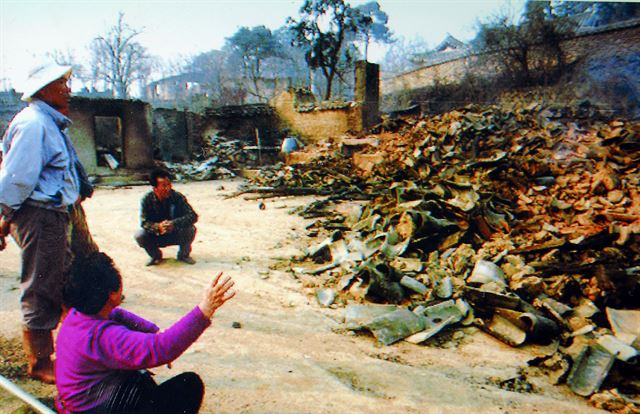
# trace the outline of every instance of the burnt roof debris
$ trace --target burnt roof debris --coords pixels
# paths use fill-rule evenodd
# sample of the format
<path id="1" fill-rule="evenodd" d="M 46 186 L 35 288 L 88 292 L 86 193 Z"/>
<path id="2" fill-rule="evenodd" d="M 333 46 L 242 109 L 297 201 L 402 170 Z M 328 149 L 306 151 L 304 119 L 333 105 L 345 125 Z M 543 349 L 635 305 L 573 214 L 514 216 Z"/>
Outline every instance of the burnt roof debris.
<path id="1" fill-rule="evenodd" d="M 637 411 L 639 405 L 620 390 L 640 392 L 640 372 L 634 364 L 640 348 L 640 331 L 615 331 L 606 317 L 624 309 L 632 320 L 640 320 L 640 194 L 640 122 L 606 118 L 587 103 L 569 107 L 516 103 L 509 105 L 471 105 L 434 117 L 406 116 L 376 127 L 376 134 L 361 140 L 347 136 L 346 145 L 334 140 L 304 149 L 306 162 L 263 168 L 243 192 L 258 192 L 264 197 L 304 193 L 325 196 L 296 211 L 315 220 L 307 228 L 310 236 L 328 237 L 321 246 L 311 246 L 306 256 L 292 259 L 291 270 L 308 285 L 337 292 L 330 306 L 368 306 L 368 302 L 397 305 L 388 310 L 357 325 L 358 329 L 370 329 L 385 345 L 407 337 L 417 343 L 432 340 L 445 331 L 472 324 L 511 345 L 555 342 L 559 351 L 547 359 L 530 363 L 547 371 L 553 383 L 567 382 L 576 393 L 592 397 L 592 404 L 608 408 L 617 395 Z M 449 312 L 431 321 L 425 319 L 429 309 L 444 303 Z M 335 208 L 349 200 L 351 209 Z M 412 310 L 415 317 L 397 310 Z M 598 394 L 600 387 L 614 390 Z"/>

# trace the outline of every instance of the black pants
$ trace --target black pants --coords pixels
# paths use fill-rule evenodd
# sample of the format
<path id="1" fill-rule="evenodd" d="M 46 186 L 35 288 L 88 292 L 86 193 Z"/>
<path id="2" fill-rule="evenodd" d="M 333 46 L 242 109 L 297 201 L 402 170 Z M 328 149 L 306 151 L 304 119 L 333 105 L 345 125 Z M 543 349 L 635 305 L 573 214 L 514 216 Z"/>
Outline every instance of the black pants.
<path id="1" fill-rule="evenodd" d="M 134 237 L 140 247 L 144 248 L 148 255 L 153 258 L 161 258 L 162 254 L 159 248 L 171 245 L 179 245 L 178 258 L 190 256 L 191 250 L 191 246 L 196 234 L 196 229 L 194 225 L 189 227 L 180 229 L 176 229 L 172 232 L 164 235 L 157 235 L 149 233 L 142 229 L 137 232 Z"/>
<path id="2" fill-rule="evenodd" d="M 78 414 L 193 414 L 198 413 L 202 402 L 204 391 L 204 384 L 198 375 L 192 372 L 182 373 L 158 385 L 147 371 L 134 371 L 120 384 L 109 392 L 111 394 L 107 401 L 92 409 Z"/>

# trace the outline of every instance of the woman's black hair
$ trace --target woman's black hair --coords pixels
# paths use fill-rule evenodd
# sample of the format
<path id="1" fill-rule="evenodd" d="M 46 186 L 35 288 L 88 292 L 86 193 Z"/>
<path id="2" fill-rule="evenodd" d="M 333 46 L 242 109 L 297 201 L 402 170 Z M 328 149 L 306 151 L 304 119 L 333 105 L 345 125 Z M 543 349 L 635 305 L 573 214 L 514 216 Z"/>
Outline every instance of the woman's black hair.
<path id="1" fill-rule="evenodd" d="M 74 261 L 69 279 L 64 287 L 63 294 L 63 298 L 66 305 L 75 309 L 85 314 L 92 315 L 97 314 L 104 306 L 107 302 L 111 292 L 115 292 L 119 290 L 122 284 L 121 276 L 110 257 L 104 253 L 98 252 L 94 252 L 85 257 L 77 259 Z"/>
<path id="2" fill-rule="evenodd" d="M 151 187 L 156 187 L 157 185 L 157 179 L 160 178 L 165 178 L 171 180 L 172 178 L 171 174 L 169 171 L 159 168 L 155 168 L 151 173 L 149 177 L 149 183 L 153 186 Z"/>

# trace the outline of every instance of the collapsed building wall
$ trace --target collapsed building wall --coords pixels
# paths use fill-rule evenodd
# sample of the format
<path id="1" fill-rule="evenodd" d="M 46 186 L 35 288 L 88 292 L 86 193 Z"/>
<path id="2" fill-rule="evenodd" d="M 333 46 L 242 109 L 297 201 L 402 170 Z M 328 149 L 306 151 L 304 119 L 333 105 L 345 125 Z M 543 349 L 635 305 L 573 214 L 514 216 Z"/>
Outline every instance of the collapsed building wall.
<path id="1" fill-rule="evenodd" d="M 216 135 L 239 140 L 248 146 L 258 145 L 258 139 L 262 147 L 272 147 L 278 145 L 281 138 L 281 122 L 271 106 L 264 104 L 248 104 L 250 105 L 227 106 L 208 109 L 200 119 L 199 129 L 202 136 L 206 141 Z"/>
<path id="2" fill-rule="evenodd" d="M 202 145 L 202 137 L 199 130 L 200 118 L 198 114 L 184 110 L 179 110 L 159 108 L 153 109 L 153 128 L 154 158 L 166 161 L 187 161 L 191 159 L 194 152 L 198 150 Z"/>
<path id="3" fill-rule="evenodd" d="M 26 106 L 26 103 L 20 100 L 21 94 L 20 94 L 13 90 L 7 91 L 0 91 L 0 137 L 3 135 L 6 128 L 15 115 Z"/>
<path id="4" fill-rule="evenodd" d="M 202 150 L 215 137 L 241 141 L 242 145 L 248 147 L 257 146 L 260 140 L 260 147 L 266 149 L 278 146 L 282 137 L 280 121 L 271 107 L 264 104 L 247 104 L 249 105 L 226 106 L 207 109 L 203 114 L 196 113 L 184 110 L 157 108 L 153 109 L 153 131 L 154 153 L 155 158 L 165 161 L 182 162 L 190 161 L 202 154 Z"/>
<path id="5" fill-rule="evenodd" d="M 358 61 L 356 64 L 355 87 L 355 99 L 357 103 L 356 107 L 360 113 L 354 120 L 359 123 L 356 126 L 356 131 L 363 131 L 369 129 L 380 121 L 379 110 L 380 92 L 379 77 L 380 69 L 379 65 L 370 63 L 366 61 Z"/>
<path id="6" fill-rule="evenodd" d="M 295 89 L 282 93 L 275 98 L 271 102 L 279 116 L 295 133 L 308 140 L 315 141 L 329 137 L 338 137 L 353 129 L 354 126 L 350 116 L 350 111 L 349 104 L 345 102 L 333 102 L 331 106 L 324 106 L 312 107 L 311 109 L 303 108 L 297 104 L 296 96 L 298 93 Z"/>
<path id="7" fill-rule="evenodd" d="M 349 131 L 363 131 L 378 122 L 378 78 L 379 66 L 359 61 L 356 67 L 356 102 L 330 102 L 315 106 L 315 97 L 309 102 L 301 102 L 298 106 L 290 92 L 282 94 L 274 100 L 274 107 L 264 104 L 229 106 L 208 109 L 203 115 L 183 110 L 157 108 L 152 110 L 150 105 L 142 101 L 105 98 L 71 97 L 70 118 L 74 121 L 68 132 L 81 160 L 90 174 L 100 174 L 116 168 L 143 169 L 152 167 L 154 158 L 166 161 L 187 162 L 201 154 L 203 147 L 215 137 L 238 140 L 250 150 L 277 152 L 286 133 L 283 129 L 288 126 L 305 137 L 315 139 L 340 136 Z"/>
<path id="8" fill-rule="evenodd" d="M 91 175 L 99 172 L 101 168 L 112 168 L 116 165 L 120 168 L 126 168 L 135 170 L 153 167 L 153 157 L 151 107 L 147 103 L 135 100 L 109 99 L 104 98 L 94 99 L 83 97 L 72 97 L 70 104 L 70 118 L 74 121 L 69 130 L 69 135 L 84 166 Z"/>
<path id="9" fill-rule="evenodd" d="M 379 122 L 379 65 L 373 64 L 359 60 L 356 64 L 355 81 L 356 89 L 354 102 L 339 101 L 331 101 L 317 102 L 312 93 L 303 89 L 291 89 L 276 96 L 271 102 L 279 117 L 296 133 L 307 140 L 316 141 L 325 138 L 334 138 L 339 137 L 349 132 L 359 132 L 364 131 Z"/>

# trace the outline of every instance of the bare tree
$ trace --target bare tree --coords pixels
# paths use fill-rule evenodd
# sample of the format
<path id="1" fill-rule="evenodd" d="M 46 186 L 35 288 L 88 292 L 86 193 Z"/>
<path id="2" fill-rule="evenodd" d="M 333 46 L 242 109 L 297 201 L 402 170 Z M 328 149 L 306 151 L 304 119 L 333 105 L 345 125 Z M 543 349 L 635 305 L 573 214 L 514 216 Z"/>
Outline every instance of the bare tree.
<path id="1" fill-rule="evenodd" d="M 56 49 L 51 52 L 47 52 L 46 55 L 48 58 L 53 60 L 56 64 L 61 65 L 70 66 L 72 67 L 73 75 L 81 81 L 83 82 L 87 80 L 86 71 L 84 67 L 75 56 L 76 55 L 74 50 L 70 49 L 63 50 L 59 49 Z"/>
<path id="2" fill-rule="evenodd" d="M 117 24 L 111 27 L 106 35 L 95 37 L 90 46 L 92 57 L 91 66 L 94 80 L 103 82 L 111 88 L 116 97 L 123 98 L 129 97 L 131 86 L 136 82 L 144 82 L 151 72 L 152 60 L 148 54 L 146 48 L 135 40 L 142 32 L 129 26 L 124 20 L 124 13 L 120 12 Z"/>
<path id="3" fill-rule="evenodd" d="M 550 1 L 527 1 L 522 17 L 517 21 L 515 14 L 507 10 L 491 18 L 486 23 L 480 23 L 478 34 L 474 41 L 483 51 L 488 52 L 489 59 L 499 68 L 519 85 L 529 85 L 534 82 L 536 77 L 542 77 L 545 81 L 560 74 L 565 65 L 562 47 L 562 39 L 569 37 L 574 29 L 574 22 L 566 18 L 555 14 Z"/>

